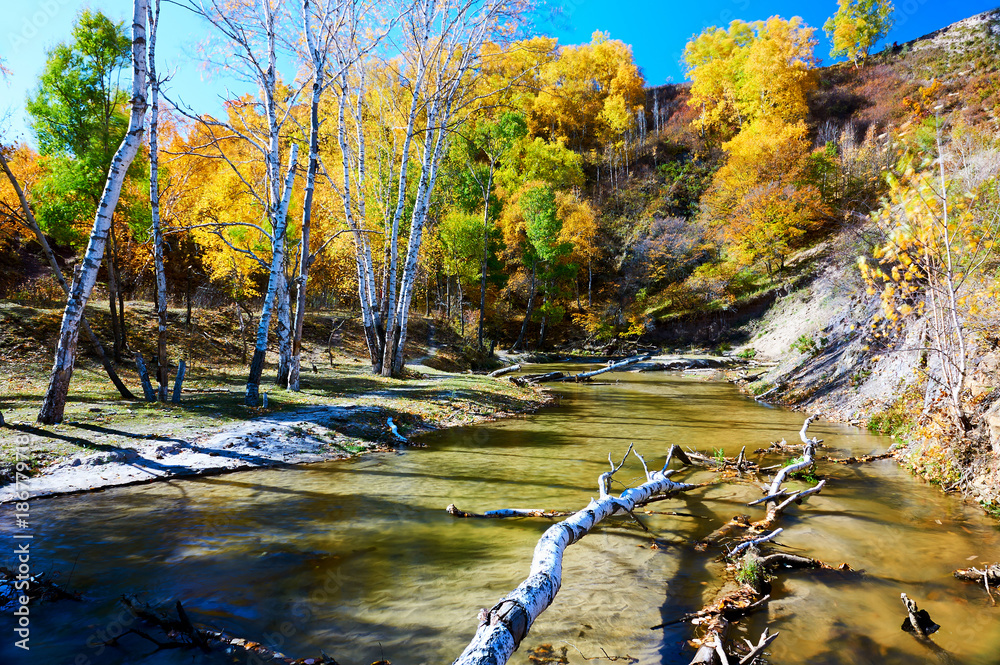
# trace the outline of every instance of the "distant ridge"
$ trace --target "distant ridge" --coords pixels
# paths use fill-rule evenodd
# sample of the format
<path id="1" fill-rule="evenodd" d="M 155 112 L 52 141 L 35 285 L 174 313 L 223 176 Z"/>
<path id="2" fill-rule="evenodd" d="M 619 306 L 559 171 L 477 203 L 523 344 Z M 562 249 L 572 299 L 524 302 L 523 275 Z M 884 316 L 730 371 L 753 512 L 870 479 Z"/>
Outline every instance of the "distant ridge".
<path id="1" fill-rule="evenodd" d="M 921 50 L 931 48 L 946 48 L 950 50 L 959 50 L 966 41 L 986 37 L 1000 38 L 1000 7 L 964 19 L 905 43 L 904 46 L 909 46 L 913 50 Z"/>

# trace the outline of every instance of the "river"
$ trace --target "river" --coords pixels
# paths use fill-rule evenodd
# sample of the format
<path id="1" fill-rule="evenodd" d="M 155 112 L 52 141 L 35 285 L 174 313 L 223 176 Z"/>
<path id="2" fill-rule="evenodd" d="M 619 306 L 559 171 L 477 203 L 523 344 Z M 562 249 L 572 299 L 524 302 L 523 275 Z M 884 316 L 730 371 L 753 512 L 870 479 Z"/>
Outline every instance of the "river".
<path id="1" fill-rule="evenodd" d="M 154 647 L 131 635 L 118 647 L 99 647 L 101 631 L 115 635 L 128 620 L 115 603 L 122 593 L 135 593 L 155 604 L 181 599 L 194 619 L 267 644 L 295 657 L 316 656 L 321 648 L 344 665 L 362 665 L 384 658 L 397 665 L 449 664 L 475 632 L 477 609 L 490 606 L 525 577 L 536 540 L 551 522 L 545 519 L 479 520 L 454 518 L 443 510 L 451 502 L 470 512 L 506 507 L 578 509 L 594 495 L 609 452 L 619 457 L 632 442 L 647 460 L 661 459 L 673 442 L 709 453 L 721 448 L 729 455 L 796 438 L 804 415 L 758 405 L 725 383 L 672 374 L 612 374 L 603 385 L 559 385 L 560 403 L 530 417 L 433 433 L 420 439 L 427 447 L 299 468 L 247 472 L 33 501 L 33 570 L 49 571 L 85 594 L 85 603 L 64 601 L 33 607 L 31 656 L 13 648 L 9 630 L 0 647 L 0 662 L 58 665 L 97 663 L 228 663 L 188 651 L 164 651 L 144 658 Z M 969 665 L 1000 664 L 1000 609 L 992 607 L 982 588 L 951 578 L 953 568 L 993 560 L 1000 549 L 1000 528 L 979 510 L 920 481 L 887 460 L 857 467 L 820 463 L 828 488 L 785 514 L 780 542 L 787 550 L 864 571 L 863 575 L 808 570 L 784 575 L 775 585 L 769 607 L 740 625 L 754 640 L 766 624 L 781 634 L 770 650 L 774 664 L 936 663 L 947 656 L 932 653 L 899 628 L 905 614 L 899 595 L 905 591 L 943 627 L 932 639 L 957 662 Z M 688 663 L 690 625 L 649 629 L 700 607 L 720 585 L 720 564 L 690 545 L 736 514 L 763 515 L 762 509 L 743 505 L 761 495 L 753 484 L 720 484 L 652 505 L 659 514 L 641 516 L 663 545 L 653 549 L 650 536 L 627 518 L 614 518 L 567 551 L 562 590 L 510 662 L 527 664 L 529 650 L 544 643 L 567 649 L 571 664 L 606 654 L 663 664 Z M 891 441 L 852 427 L 819 421 L 809 432 L 826 440 L 821 454 L 841 456 L 884 451 Z M 640 483 L 641 469 L 633 457 L 616 478 Z M 706 472 L 683 473 L 677 477 L 694 483 L 711 477 Z"/>

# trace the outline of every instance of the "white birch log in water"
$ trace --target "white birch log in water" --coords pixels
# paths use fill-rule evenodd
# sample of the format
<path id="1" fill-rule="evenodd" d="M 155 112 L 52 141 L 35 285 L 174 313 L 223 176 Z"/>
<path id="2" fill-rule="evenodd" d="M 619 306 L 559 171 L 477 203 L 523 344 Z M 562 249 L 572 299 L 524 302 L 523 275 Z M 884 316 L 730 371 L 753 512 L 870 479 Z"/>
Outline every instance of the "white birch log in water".
<path id="1" fill-rule="evenodd" d="M 26 194 L 10 168 L 2 151 L 0 151 L 0 167 L 6 175 L 16 193 L 23 212 L 23 223 L 34 235 L 44 254 L 62 291 L 68 296 L 70 291 L 70 287 L 65 278 L 48 241 L 38 225 Z M 107 355 L 100 341 L 90 328 L 85 316 L 81 316 L 80 327 L 93 346 L 105 371 L 124 399 L 135 399 L 135 397 L 122 381 Z"/>
<path id="2" fill-rule="evenodd" d="M 38 422 L 49 425 L 61 422 L 75 361 L 79 331 L 85 308 L 94 287 L 107 243 L 112 221 L 127 171 L 140 147 L 145 128 L 147 71 L 146 40 L 147 0 L 133 0 L 132 49 L 133 74 L 131 108 L 128 130 L 112 161 L 105 186 L 103 190 L 79 276 L 74 280 L 63 315 L 49 384 L 38 415 Z"/>
<path id="3" fill-rule="evenodd" d="M 168 393 L 167 322 L 167 294 L 164 264 L 164 243 L 160 215 L 160 195 L 158 179 L 158 104 L 160 83 L 157 78 L 155 66 L 155 48 L 159 22 L 160 0 L 152 0 L 152 4 L 146 8 L 149 27 L 148 56 L 148 73 L 151 93 L 149 138 L 150 180 L 149 186 L 151 218 L 153 234 L 154 268 L 156 291 L 157 333 L 157 369 L 158 397 L 161 402 L 166 402 Z"/>
<path id="4" fill-rule="evenodd" d="M 646 355 L 633 357 L 609 365 L 601 369 L 577 374 L 565 377 L 557 380 L 564 381 L 574 381 L 579 382 L 587 380 L 590 378 L 604 373 L 616 371 L 628 366 L 650 359 L 652 355 Z"/>
<path id="5" fill-rule="evenodd" d="M 285 234 L 287 223 L 287 212 L 294 180 L 298 149 L 297 144 L 293 144 L 290 153 L 283 197 L 280 201 L 273 231 L 272 258 L 268 287 L 258 324 L 256 343 L 247 384 L 245 402 L 247 406 L 258 406 L 259 388 L 267 346 L 271 314 L 279 284 L 287 282 L 284 272 Z"/>
<path id="6" fill-rule="evenodd" d="M 688 490 L 699 486 L 671 481 L 668 477 L 670 472 L 655 470 L 646 474 L 646 482 L 639 486 L 627 489 L 617 498 L 608 492 L 613 474 L 621 468 L 622 464 L 612 466 L 612 470 L 598 477 L 599 499 L 592 499 L 586 507 L 546 530 L 536 546 L 528 577 L 488 611 L 481 611 L 479 626 L 473 639 L 456 661 L 455 665 L 503 665 L 517 649 L 539 615 L 552 603 L 562 583 L 562 558 L 567 547 L 581 539 L 605 518 L 620 513 L 629 514 L 639 505 L 656 495 L 669 494 Z"/>
<path id="7" fill-rule="evenodd" d="M 507 374 L 515 372 L 520 370 L 522 366 L 519 363 L 514 365 L 496 370 L 490 373 L 489 376 L 494 378 L 503 376 Z"/>

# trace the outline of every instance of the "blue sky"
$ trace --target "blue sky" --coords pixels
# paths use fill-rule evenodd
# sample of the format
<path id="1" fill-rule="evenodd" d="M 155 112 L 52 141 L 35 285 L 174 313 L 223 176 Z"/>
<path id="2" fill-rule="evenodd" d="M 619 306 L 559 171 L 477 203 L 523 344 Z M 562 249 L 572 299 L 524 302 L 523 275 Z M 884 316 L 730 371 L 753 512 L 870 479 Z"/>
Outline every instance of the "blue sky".
<path id="1" fill-rule="evenodd" d="M 636 0 L 550 0 L 550 9 L 555 8 L 556 18 L 548 25 L 539 25 L 539 31 L 558 36 L 561 43 L 585 43 L 596 29 L 608 32 L 611 37 L 632 45 L 636 60 L 651 85 L 685 80 L 680 61 L 684 45 L 692 35 L 711 25 L 727 25 L 732 19 L 755 20 L 778 14 L 786 18 L 797 15 L 816 28 L 820 39 L 816 55 L 829 63 L 829 45 L 820 27 L 836 8 L 836 0 L 813 2 L 782 0 L 698 0 L 691 2 Z M 131 18 L 131 3 L 127 0 L 4 0 L 3 24 L 0 28 L 0 56 L 14 73 L 10 80 L 0 83 L 0 115 L 7 115 L 2 124 L 5 137 L 31 141 L 23 111 L 24 97 L 33 89 L 44 64 L 46 51 L 69 37 L 75 18 L 83 7 L 100 10 L 117 21 Z M 221 108 L 220 96 L 229 88 L 241 91 L 239 84 L 206 70 L 198 56 L 198 44 L 204 39 L 206 27 L 182 9 L 165 3 L 161 11 L 161 32 L 157 48 L 160 72 L 174 71 L 171 89 L 197 111 L 218 113 Z M 997 7 L 998 0 L 896 0 L 896 24 L 886 41 L 907 41 L 971 15 Z"/>

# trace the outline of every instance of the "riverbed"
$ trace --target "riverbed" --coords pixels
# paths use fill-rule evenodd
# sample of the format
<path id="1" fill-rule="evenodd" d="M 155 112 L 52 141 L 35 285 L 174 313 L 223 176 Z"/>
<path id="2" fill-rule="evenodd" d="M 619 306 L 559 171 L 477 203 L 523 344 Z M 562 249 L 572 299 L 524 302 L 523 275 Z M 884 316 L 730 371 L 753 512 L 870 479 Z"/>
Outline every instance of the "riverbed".
<path id="1" fill-rule="evenodd" d="M 475 513 L 495 508 L 579 509 L 597 492 L 597 477 L 632 444 L 651 464 L 674 443 L 706 452 L 747 453 L 782 439 L 795 442 L 804 414 L 765 407 L 741 395 L 731 385 L 693 375 L 605 374 L 606 384 L 557 386 L 560 403 L 529 417 L 437 432 L 420 438 L 425 447 L 337 462 L 182 480 L 32 502 L 33 564 L 84 595 L 83 603 L 64 601 L 33 607 L 31 656 L 14 649 L 10 636 L 0 646 L 0 663 L 228 663 L 189 651 L 159 651 L 132 635 L 115 647 L 101 647 L 101 636 L 129 621 L 116 604 L 122 593 L 134 593 L 156 605 L 181 600 L 194 620 L 277 648 L 291 657 L 318 656 L 321 649 L 345 665 L 360 665 L 383 659 L 399 665 L 449 663 L 457 656 L 475 631 L 479 608 L 488 608 L 524 578 L 536 540 L 552 522 L 546 519 L 480 520 L 454 518 L 443 510 L 450 502 Z M 782 634 L 771 647 L 772 662 L 785 664 L 936 663 L 942 659 L 901 630 L 904 591 L 943 627 L 932 639 L 963 665 L 997 665 L 1000 659 L 1000 609 L 991 606 L 983 588 L 954 580 L 952 569 L 992 561 L 1000 550 L 1000 528 L 974 506 L 940 492 L 885 460 L 864 465 L 819 464 L 828 488 L 785 514 L 780 542 L 785 550 L 865 572 L 797 571 L 776 582 L 769 607 L 740 625 L 754 641 L 765 625 Z M 721 585 L 723 566 L 691 544 L 740 512 L 758 519 L 764 510 L 743 505 L 761 496 L 758 485 L 725 483 L 701 489 L 652 506 L 660 514 L 641 515 L 658 542 L 627 518 L 614 518 L 567 551 L 562 590 L 510 662 L 525 665 L 531 649 L 549 643 L 575 664 L 600 656 L 628 656 L 642 663 L 688 663 L 690 625 L 649 629 L 701 607 Z M 826 442 L 820 453 L 839 457 L 885 451 L 892 441 L 849 426 L 819 421 L 809 431 Z M 642 468 L 633 457 L 615 478 L 627 483 L 641 483 Z M 687 483 L 708 480 L 712 475 L 701 471 L 678 474 Z M 11 543 L 9 519 L 0 528 Z"/>

